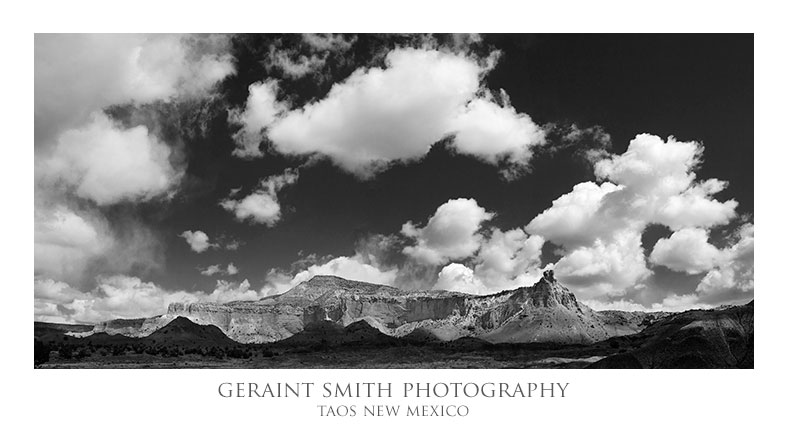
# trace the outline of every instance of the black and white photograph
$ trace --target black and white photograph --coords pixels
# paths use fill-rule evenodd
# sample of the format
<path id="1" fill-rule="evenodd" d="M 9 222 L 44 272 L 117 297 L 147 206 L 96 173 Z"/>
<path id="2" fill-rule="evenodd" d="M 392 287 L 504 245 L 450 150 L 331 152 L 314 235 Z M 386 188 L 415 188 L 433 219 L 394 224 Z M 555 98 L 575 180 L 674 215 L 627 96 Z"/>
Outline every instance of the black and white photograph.
<path id="1" fill-rule="evenodd" d="M 400 2 L 177 2 L 142 0 L 132 3 L 34 1 L 9 4 L 3 18 L 3 170 L 3 386 L 3 429 L 112 430 L 243 430 L 308 429 L 358 431 L 521 429 L 643 430 L 685 429 L 740 430 L 777 429 L 783 396 L 784 218 L 784 102 L 787 98 L 784 16 L 776 5 L 666 0 L 655 3 L 606 0 Z M 754 258 L 755 201 L 758 205 L 759 254 Z M 756 265 L 758 313 L 754 315 Z"/>
<path id="2" fill-rule="evenodd" d="M 37 33 L 34 44 L 34 368 L 239 368 L 243 369 L 478 368 L 754 368 L 754 34 L 476 34 L 416 33 L 157 34 Z"/>

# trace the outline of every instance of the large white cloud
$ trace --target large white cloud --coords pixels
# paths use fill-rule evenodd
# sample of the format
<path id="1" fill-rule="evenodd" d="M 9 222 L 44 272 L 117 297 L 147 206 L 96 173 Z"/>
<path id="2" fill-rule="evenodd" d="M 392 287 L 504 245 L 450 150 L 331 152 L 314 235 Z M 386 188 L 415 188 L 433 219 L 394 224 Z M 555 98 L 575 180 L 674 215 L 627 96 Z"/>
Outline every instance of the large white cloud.
<path id="1" fill-rule="evenodd" d="M 35 320 L 70 322 L 96 322 L 119 318 L 135 318 L 159 315 L 165 313 L 169 304 L 173 302 L 217 302 L 221 303 L 239 300 L 256 300 L 260 298 L 260 293 L 252 288 L 247 280 L 237 283 L 218 280 L 215 289 L 209 293 L 199 292 L 169 291 L 151 282 L 146 282 L 136 277 L 120 275 L 98 277 L 95 288 L 87 292 L 82 292 L 65 283 L 45 278 L 35 278 Z"/>
<path id="2" fill-rule="evenodd" d="M 532 147 L 545 142 L 545 131 L 533 122 L 528 115 L 516 112 L 505 92 L 502 92 L 502 105 L 493 100 L 487 91 L 484 96 L 471 101 L 455 116 L 450 127 L 456 133 L 453 143 L 454 148 L 461 153 L 475 156 L 489 163 L 495 164 L 505 160 L 520 166 L 526 166 L 532 155 Z"/>
<path id="3" fill-rule="evenodd" d="M 475 259 L 477 263 L 474 268 L 474 274 L 484 284 L 486 293 L 532 284 L 541 277 L 541 251 L 545 240 L 537 235 L 529 236 L 520 228 L 503 231 L 494 227 L 491 234 L 484 239 Z"/>
<path id="4" fill-rule="evenodd" d="M 50 278 L 80 286 L 102 273 L 124 273 L 132 270 L 141 271 L 159 270 L 163 262 L 163 252 L 158 235 L 146 226 L 133 219 L 120 219 L 111 224 L 95 209 L 41 204 L 37 202 L 34 227 L 34 262 L 35 276 Z M 35 199 L 43 199 L 40 195 Z"/>
<path id="5" fill-rule="evenodd" d="M 154 132 L 158 126 L 127 126 L 108 118 L 104 109 L 121 104 L 133 104 L 139 109 L 151 102 L 202 98 L 210 95 L 217 84 L 234 71 L 228 36 L 102 34 L 98 35 L 64 34 L 39 34 L 34 40 L 35 84 L 34 108 L 35 120 L 35 188 L 36 274 L 73 283 L 82 282 L 96 272 L 123 273 L 131 268 L 146 269 L 161 266 L 161 248 L 157 235 L 131 215 L 111 224 L 94 205 L 104 206 L 122 202 L 138 202 L 171 195 L 182 176 L 185 164 L 172 161 L 181 158 L 171 143 L 163 142 Z M 76 232 L 81 232 L 83 239 L 75 238 Z"/>
<path id="6" fill-rule="evenodd" d="M 698 163 L 703 150 L 697 142 L 681 142 L 671 138 L 665 142 L 657 136 L 646 134 L 640 134 L 630 142 L 628 149 L 625 153 L 606 159 L 599 160 L 595 166 L 596 173 L 599 178 L 606 178 L 631 190 L 638 192 L 650 192 L 669 196 L 682 192 L 688 188 L 695 177 L 693 169 Z"/>
<path id="7" fill-rule="evenodd" d="M 415 240 L 417 244 L 403 248 L 403 253 L 422 263 L 434 265 L 444 263 L 452 259 L 461 259 L 472 256 L 481 246 L 482 236 L 478 233 L 482 223 L 491 219 L 494 215 L 478 205 L 474 199 L 459 198 L 450 200 L 439 206 L 424 228 L 417 228 L 412 222 L 405 223 L 402 228 L 402 234 Z"/>
<path id="8" fill-rule="evenodd" d="M 716 179 L 697 181 L 695 171 L 701 159 L 702 146 L 695 142 L 681 142 L 671 138 L 665 141 L 655 135 L 641 134 L 632 140 L 625 154 L 601 157 L 594 166 L 598 180 L 610 180 L 599 185 L 590 182 L 577 184 L 572 191 L 553 201 L 552 206 L 534 218 L 526 227 L 528 233 L 539 235 L 563 248 L 564 255 L 555 265 L 556 275 L 569 286 L 578 290 L 585 299 L 592 299 L 598 295 L 622 295 L 629 289 L 641 287 L 640 282 L 650 274 L 641 241 L 642 232 L 650 224 L 663 224 L 675 231 L 687 228 L 708 228 L 728 224 L 735 216 L 736 201 L 720 202 L 711 197 L 725 188 L 726 183 Z M 668 246 L 681 240 L 690 241 L 699 238 L 684 238 L 685 232 L 670 240 L 662 240 L 653 261 L 694 273 L 709 268 L 710 253 L 706 246 L 697 248 L 704 254 L 695 261 L 690 260 L 680 263 L 669 259 Z"/>
<path id="9" fill-rule="evenodd" d="M 144 201 L 163 194 L 170 190 L 179 180 L 182 173 L 175 169 L 169 161 L 171 150 L 143 126 L 139 126 L 126 129 L 103 114 L 98 112 L 92 118 L 90 122 L 81 128 L 69 130 L 61 134 L 51 155 L 41 169 L 46 180 L 64 183 L 71 187 L 76 195 L 93 201 L 100 205 L 114 204 L 123 201 Z"/>
<path id="10" fill-rule="evenodd" d="M 692 274 L 705 274 L 694 291 L 683 293 L 651 291 L 651 296 L 662 298 L 647 306 L 625 298 L 612 300 L 604 296 L 582 300 L 594 309 L 617 309 L 633 311 L 681 311 L 693 308 L 707 308 L 723 305 L 744 303 L 750 300 L 754 285 L 754 249 L 753 224 L 745 223 L 733 232 L 726 240 L 731 242 L 729 246 L 720 249 L 709 244 L 707 232 L 700 228 L 687 228 L 676 232 L 668 238 L 660 240 L 655 246 L 650 258 L 654 263 Z"/>
<path id="11" fill-rule="evenodd" d="M 672 270 L 685 272 L 689 274 L 697 274 L 708 271 L 716 265 L 720 256 L 720 250 L 708 243 L 708 234 L 704 229 L 696 228 L 685 228 L 673 233 L 669 238 L 660 238 L 654 246 L 650 256 L 651 263 L 665 266 Z"/>
<path id="12" fill-rule="evenodd" d="M 725 189 L 726 183 L 717 179 L 696 182 L 695 170 L 701 159 L 703 148 L 698 142 L 680 142 L 671 137 L 665 141 L 655 135 L 641 134 L 632 139 L 626 153 L 599 160 L 595 166 L 596 175 L 602 179 L 608 179 L 622 187 L 620 192 L 609 197 L 607 203 L 616 214 L 629 219 L 638 218 L 644 223 L 661 223 L 675 230 L 685 227 L 711 227 L 725 224 L 735 217 L 736 201 L 731 200 L 721 203 L 710 197 Z"/>
<path id="13" fill-rule="evenodd" d="M 260 123 L 267 127 L 267 135 L 279 152 L 296 155 L 319 154 L 328 157 L 341 168 L 362 177 L 368 177 L 395 161 L 409 161 L 423 157 L 434 143 L 447 136 L 455 134 L 454 146 L 459 151 L 492 163 L 508 157 L 513 163 L 526 164 L 530 157 L 530 147 L 543 142 L 543 133 L 526 115 L 517 113 L 505 100 L 502 106 L 493 101 L 488 90 L 482 92 L 484 75 L 494 66 L 497 56 L 481 59 L 467 54 L 434 49 L 396 48 L 385 56 L 385 67 L 359 68 L 346 80 L 333 86 L 325 98 L 283 113 L 281 105 L 268 94 L 252 107 L 263 114 L 257 120 L 245 112 L 242 133 L 236 136 L 239 156 L 258 156 L 257 146 L 246 137 L 257 138 L 243 130 L 259 131 Z M 269 84 L 266 91 L 275 90 Z"/>
<path id="14" fill-rule="evenodd" d="M 727 183 L 713 178 L 695 185 L 680 194 L 671 196 L 661 203 L 654 216 L 654 222 L 662 224 L 673 230 L 689 227 L 703 227 L 707 228 L 726 224 L 736 216 L 737 201 L 733 200 L 722 202 L 709 197 L 726 189 Z"/>
<path id="15" fill-rule="evenodd" d="M 627 289 L 639 287 L 638 282 L 652 273 L 647 267 L 645 256 L 641 246 L 641 233 L 633 230 L 620 230 L 608 240 L 597 239 L 591 246 L 582 246 L 572 249 L 555 264 L 555 273 L 560 281 L 574 288 L 580 298 L 587 298 L 599 295 L 622 295 Z"/>
<path id="16" fill-rule="evenodd" d="M 488 231 L 482 225 L 493 218 L 494 214 L 481 207 L 474 199 L 459 198 L 450 200 L 439 206 L 424 227 L 417 227 L 411 222 L 404 223 L 401 234 L 415 241 L 415 245 L 408 245 L 402 248 L 402 252 L 408 259 L 400 270 L 400 275 L 413 274 L 422 278 L 433 270 L 435 278 L 430 281 L 424 280 L 428 284 L 419 287 L 456 291 L 475 294 L 488 294 L 532 284 L 540 279 L 543 269 L 541 265 L 541 254 L 544 238 L 537 235 L 527 235 L 521 227 L 503 231 L 495 227 Z"/>
<path id="17" fill-rule="evenodd" d="M 94 112 L 109 106 L 122 103 L 147 103 L 181 96 L 198 97 L 209 91 L 219 82 L 234 72 L 233 60 L 229 52 L 229 40 L 228 36 L 104 34 L 37 34 L 34 40 L 36 141 L 53 138 L 57 132 L 79 126 Z"/>
<path id="18" fill-rule="evenodd" d="M 277 193 L 283 188 L 296 182 L 298 178 L 298 172 L 294 170 L 288 169 L 283 174 L 271 176 L 262 180 L 258 188 L 250 194 L 240 199 L 233 199 L 229 198 L 225 199 L 219 203 L 221 207 L 229 211 L 233 212 L 237 220 L 242 221 L 248 220 L 251 224 L 263 224 L 270 227 L 276 224 L 281 219 L 281 206 L 279 202 Z"/>
<path id="19" fill-rule="evenodd" d="M 620 190 L 620 186 L 606 182 L 600 185 L 590 182 L 584 182 L 574 186 L 571 192 L 563 195 L 553 201 L 551 207 L 536 216 L 527 226 L 527 231 L 543 236 L 552 242 L 570 249 L 580 246 L 591 246 L 598 237 L 608 235 L 610 230 L 616 229 L 616 225 L 610 225 L 603 222 L 602 207 L 604 197 L 613 192 Z"/>
<path id="20" fill-rule="evenodd" d="M 450 121 L 479 88 L 479 77 L 483 72 L 483 66 L 473 59 L 433 50 L 402 49 L 393 51 L 386 57 L 387 68 L 361 69 L 352 74 L 345 82 L 335 85 L 324 99 L 289 113 L 269 130 L 269 135 L 279 151 L 289 154 L 320 153 L 331 157 L 341 168 L 365 176 L 376 166 L 395 160 L 411 160 L 425 155 L 433 143 L 443 137 L 448 130 Z"/>
<path id="21" fill-rule="evenodd" d="M 147 200 L 166 193 L 180 180 L 183 167 L 170 163 L 171 149 L 144 126 L 127 128 L 107 117 L 102 111 L 109 106 L 126 103 L 141 104 L 177 98 L 192 98 L 206 96 L 217 83 L 234 72 L 233 60 L 229 53 L 229 39 L 225 36 L 156 35 L 88 35 L 46 34 L 35 37 L 35 137 L 37 152 L 36 177 L 52 183 L 51 188 L 62 182 L 72 187 L 77 195 L 103 205 L 126 201 Z"/>

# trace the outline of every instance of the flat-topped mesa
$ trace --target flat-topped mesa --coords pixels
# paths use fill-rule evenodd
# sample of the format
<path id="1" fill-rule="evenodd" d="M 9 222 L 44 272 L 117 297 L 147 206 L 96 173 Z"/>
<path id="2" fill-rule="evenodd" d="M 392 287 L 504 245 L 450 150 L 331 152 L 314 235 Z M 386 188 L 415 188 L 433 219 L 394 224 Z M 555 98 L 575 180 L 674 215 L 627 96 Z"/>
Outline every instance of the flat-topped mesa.
<path id="1" fill-rule="evenodd" d="M 282 299 L 304 299 L 313 301 L 325 296 L 337 296 L 343 294 L 392 296 L 402 295 L 404 292 L 397 288 L 389 286 L 344 279 L 340 277 L 329 275 L 315 275 L 310 279 L 297 285 L 278 297 Z"/>
<path id="2" fill-rule="evenodd" d="M 615 335 L 633 333 L 630 320 L 616 317 L 614 321 L 578 302 L 574 294 L 557 281 L 552 271 L 545 271 L 542 279 L 533 285 L 484 296 L 447 291 L 408 291 L 389 286 L 349 280 L 334 276 L 319 275 L 301 283 L 284 293 L 252 301 L 238 301 L 226 303 L 171 303 L 165 315 L 145 326 L 145 333 L 150 333 L 179 316 L 189 317 L 194 323 L 215 325 L 231 339 L 244 343 L 263 343 L 281 340 L 303 331 L 307 326 L 327 322 L 347 327 L 361 320 L 387 335 L 404 336 L 415 330 L 428 333 L 442 340 L 450 340 L 467 336 L 479 337 L 492 342 L 532 342 L 589 343 Z M 140 332 L 135 326 L 129 332 Z"/>

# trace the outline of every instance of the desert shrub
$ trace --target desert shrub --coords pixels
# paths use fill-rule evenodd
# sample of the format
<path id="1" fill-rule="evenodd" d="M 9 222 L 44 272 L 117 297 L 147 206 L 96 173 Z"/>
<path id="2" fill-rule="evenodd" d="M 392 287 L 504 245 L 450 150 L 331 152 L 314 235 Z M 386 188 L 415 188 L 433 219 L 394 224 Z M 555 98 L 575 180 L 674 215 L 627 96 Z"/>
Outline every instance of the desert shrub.
<path id="1" fill-rule="evenodd" d="M 73 356 L 74 350 L 73 346 L 72 346 L 68 344 L 61 344 L 58 348 L 58 353 L 60 358 L 65 359 L 71 359 Z"/>
<path id="2" fill-rule="evenodd" d="M 93 350 L 94 349 L 85 347 L 85 348 L 76 349 L 73 354 L 73 358 L 78 360 L 91 356 Z"/>
<path id="3" fill-rule="evenodd" d="M 212 346 L 208 351 L 208 355 L 211 356 L 221 359 L 225 358 L 226 354 L 226 352 L 221 348 L 220 347 Z"/>
<path id="4" fill-rule="evenodd" d="M 34 365 L 40 365 L 48 361 L 51 349 L 50 349 L 49 345 L 45 344 L 37 339 L 34 344 Z"/>
<path id="5" fill-rule="evenodd" d="M 249 349 L 245 349 L 238 347 L 234 347 L 230 349 L 229 349 L 227 353 L 227 356 L 231 358 L 243 359 L 247 359 L 251 357 L 251 352 L 247 350 Z"/>
<path id="6" fill-rule="evenodd" d="M 168 357 L 178 357 L 183 355 L 184 354 L 184 350 L 182 348 L 178 347 L 171 347 L 169 348 L 165 348 L 164 351 L 164 355 Z"/>

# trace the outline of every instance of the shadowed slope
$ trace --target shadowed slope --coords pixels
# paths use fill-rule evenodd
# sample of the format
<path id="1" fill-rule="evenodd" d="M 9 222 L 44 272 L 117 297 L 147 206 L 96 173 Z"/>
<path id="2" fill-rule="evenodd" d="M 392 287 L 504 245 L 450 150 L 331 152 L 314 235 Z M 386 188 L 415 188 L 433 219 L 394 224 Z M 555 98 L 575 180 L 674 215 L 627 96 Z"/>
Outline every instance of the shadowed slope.
<path id="1" fill-rule="evenodd" d="M 236 343 L 225 335 L 219 328 L 213 325 L 199 325 L 184 317 L 178 317 L 165 326 L 157 330 L 144 339 L 147 341 L 159 343 L 163 345 L 187 345 L 210 346 L 232 345 Z"/>
<path id="2" fill-rule="evenodd" d="M 590 366 L 594 368 L 754 368 L 754 305 L 753 301 L 745 305 L 730 307 L 722 307 L 710 310 L 692 310 L 672 315 L 657 322 L 635 335 L 627 337 L 618 337 L 607 341 L 621 346 L 626 352 L 608 357 Z"/>

